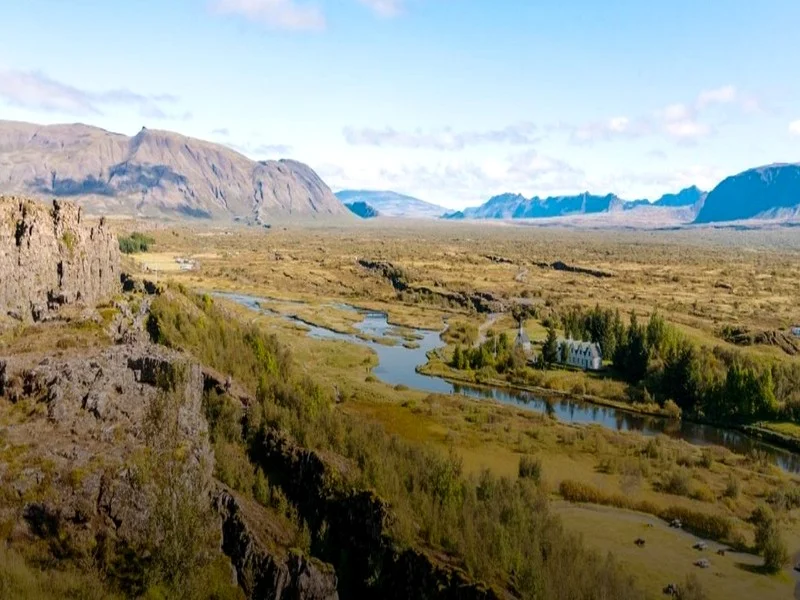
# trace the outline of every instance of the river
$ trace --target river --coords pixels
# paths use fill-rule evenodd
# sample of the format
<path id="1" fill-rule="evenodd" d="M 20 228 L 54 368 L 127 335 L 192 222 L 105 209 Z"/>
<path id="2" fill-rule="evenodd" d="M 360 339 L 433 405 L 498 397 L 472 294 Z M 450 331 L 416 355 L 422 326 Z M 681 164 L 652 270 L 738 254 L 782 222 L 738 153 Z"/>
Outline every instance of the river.
<path id="1" fill-rule="evenodd" d="M 360 309 L 346 304 L 331 305 L 338 309 L 359 312 L 364 318 L 353 326 L 362 334 L 394 341 L 396 345 L 388 345 L 307 323 L 295 317 L 283 315 L 269 309 L 269 304 L 277 300 L 234 293 L 215 292 L 214 295 L 236 302 L 255 311 L 275 314 L 302 325 L 312 338 L 340 340 L 369 347 L 377 354 L 378 364 L 371 373 L 389 385 L 403 385 L 432 393 L 459 394 L 479 399 L 492 400 L 542 413 L 550 413 L 562 422 L 581 424 L 597 424 L 618 431 L 636 431 L 648 436 L 663 434 L 700 446 L 715 445 L 723 446 L 739 454 L 746 454 L 753 450 L 761 451 L 770 457 L 776 465 L 787 472 L 800 473 L 800 455 L 773 446 L 734 430 L 680 420 L 645 415 L 617 408 L 598 405 L 573 399 L 546 399 L 531 392 L 492 387 L 474 386 L 452 382 L 440 377 L 424 375 L 416 371 L 417 366 L 427 363 L 427 353 L 442 346 L 438 331 L 404 328 L 413 332 L 416 346 L 412 348 L 402 345 L 406 341 L 388 321 L 386 313 Z"/>

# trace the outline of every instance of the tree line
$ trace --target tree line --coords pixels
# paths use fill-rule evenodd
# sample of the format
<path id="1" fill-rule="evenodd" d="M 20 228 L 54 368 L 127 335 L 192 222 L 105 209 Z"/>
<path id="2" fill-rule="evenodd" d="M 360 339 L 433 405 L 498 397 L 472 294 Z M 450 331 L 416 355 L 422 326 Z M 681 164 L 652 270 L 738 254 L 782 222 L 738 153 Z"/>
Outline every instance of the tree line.
<path id="1" fill-rule="evenodd" d="M 695 343 L 653 311 L 646 323 L 640 323 L 636 313 L 631 313 L 625 325 L 618 310 L 595 308 L 587 310 L 576 306 L 560 316 L 566 336 L 597 343 L 619 376 L 662 405 L 672 399 L 685 413 L 718 421 L 742 423 L 779 418 L 794 418 L 800 415 L 800 399 L 797 386 L 800 381 L 800 365 L 762 359 L 720 346 L 712 348 Z"/>

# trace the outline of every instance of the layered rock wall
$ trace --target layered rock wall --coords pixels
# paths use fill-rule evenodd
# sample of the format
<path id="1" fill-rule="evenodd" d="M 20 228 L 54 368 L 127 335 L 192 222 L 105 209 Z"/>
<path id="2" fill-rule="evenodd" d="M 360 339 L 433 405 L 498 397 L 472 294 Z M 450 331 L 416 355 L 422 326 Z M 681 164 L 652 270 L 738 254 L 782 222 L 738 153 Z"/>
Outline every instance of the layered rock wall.
<path id="1" fill-rule="evenodd" d="M 22 320 L 44 320 L 64 305 L 74 304 L 92 306 L 108 299 L 116 293 L 120 284 L 120 258 L 118 242 L 103 220 L 91 224 L 82 219 L 81 208 L 72 203 L 54 199 L 52 209 L 27 199 L 0 196 L 0 313 Z"/>

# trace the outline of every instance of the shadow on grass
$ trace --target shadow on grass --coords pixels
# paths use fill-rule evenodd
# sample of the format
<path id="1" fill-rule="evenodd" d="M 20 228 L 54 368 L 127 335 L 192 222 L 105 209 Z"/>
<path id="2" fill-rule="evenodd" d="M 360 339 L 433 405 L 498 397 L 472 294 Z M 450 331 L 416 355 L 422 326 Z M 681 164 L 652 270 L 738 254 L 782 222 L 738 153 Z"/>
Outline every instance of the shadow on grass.
<path id="1" fill-rule="evenodd" d="M 735 567 L 746 572 L 759 575 L 773 575 L 774 573 L 766 568 L 764 565 L 756 565 L 738 562 L 736 562 Z"/>

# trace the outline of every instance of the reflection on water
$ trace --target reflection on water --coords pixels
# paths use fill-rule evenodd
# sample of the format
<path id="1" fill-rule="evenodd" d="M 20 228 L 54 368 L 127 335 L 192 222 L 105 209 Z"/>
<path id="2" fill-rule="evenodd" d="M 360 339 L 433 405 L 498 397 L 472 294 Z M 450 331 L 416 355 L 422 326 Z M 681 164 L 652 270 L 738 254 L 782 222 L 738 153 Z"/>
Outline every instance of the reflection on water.
<path id="1" fill-rule="evenodd" d="M 367 346 L 378 355 L 378 365 L 372 371 L 375 376 L 392 385 L 400 384 L 433 393 L 458 394 L 481 399 L 490 399 L 554 416 L 563 422 L 581 424 L 597 424 L 617 431 L 635 431 L 647 435 L 665 434 L 700 446 L 709 445 L 723 446 L 737 453 L 746 454 L 753 450 L 765 452 L 784 470 L 800 474 L 800 456 L 789 451 L 773 447 L 736 431 L 700 424 L 639 414 L 570 399 L 546 400 L 530 392 L 453 383 L 441 378 L 417 373 L 416 367 L 427 362 L 426 354 L 442 345 L 437 331 L 407 328 L 417 335 L 417 349 L 402 346 L 404 340 L 388 322 L 386 313 L 358 309 L 347 304 L 334 304 L 336 308 L 360 312 L 364 319 L 354 326 L 361 334 L 394 341 L 395 345 L 390 346 L 309 324 L 294 317 L 283 317 L 291 321 L 301 323 L 312 338 L 340 340 Z M 253 310 L 269 312 L 269 299 L 229 293 L 214 294 L 236 302 Z"/>

